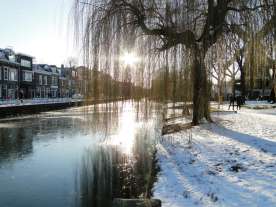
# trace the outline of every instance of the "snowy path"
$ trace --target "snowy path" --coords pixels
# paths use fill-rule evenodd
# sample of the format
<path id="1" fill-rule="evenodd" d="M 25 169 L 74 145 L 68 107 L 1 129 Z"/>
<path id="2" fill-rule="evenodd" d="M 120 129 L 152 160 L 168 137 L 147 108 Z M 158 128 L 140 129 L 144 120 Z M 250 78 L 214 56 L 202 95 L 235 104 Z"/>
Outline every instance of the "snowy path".
<path id="1" fill-rule="evenodd" d="M 158 181 L 155 186 L 154 191 L 154 196 L 161 199 L 164 207 L 207 206 L 276 206 L 276 109 L 264 110 L 258 110 L 244 109 L 237 113 L 230 112 L 218 113 L 213 115 L 215 122 L 214 124 L 204 124 L 199 127 L 195 127 L 190 131 L 164 136 L 158 145 L 158 157 L 161 170 Z M 188 144 L 189 133 L 192 133 L 192 137 L 193 141 L 192 146 Z"/>

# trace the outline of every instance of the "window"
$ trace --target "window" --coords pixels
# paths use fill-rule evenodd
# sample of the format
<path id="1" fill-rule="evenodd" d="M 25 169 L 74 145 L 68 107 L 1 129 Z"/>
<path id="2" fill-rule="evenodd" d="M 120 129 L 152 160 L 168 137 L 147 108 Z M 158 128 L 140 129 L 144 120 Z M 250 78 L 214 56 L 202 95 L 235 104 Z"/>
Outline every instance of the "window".
<path id="1" fill-rule="evenodd" d="M 45 98 L 45 88 L 43 87 L 41 87 L 41 98 Z"/>
<path id="2" fill-rule="evenodd" d="M 56 98 L 57 96 L 57 90 L 56 89 L 52 89 L 51 92 L 51 98 Z"/>
<path id="3" fill-rule="evenodd" d="M 4 68 L 4 80 L 8 80 L 8 68 Z"/>
<path id="4" fill-rule="evenodd" d="M 31 61 L 29 60 L 21 59 L 21 66 L 31 68 Z"/>
<path id="5" fill-rule="evenodd" d="M 46 85 L 47 85 L 47 76 L 44 76 L 43 79 L 44 79 L 43 84 Z"/>
<path id="6" fill-rule="evenodd" d="M 8 99 L 15 99 L 15 89 L 11 88 L 9 88 L 8 91 Z"/>
<path id="7" fill-rule="evenodd" d="M 77 72 L 76 71 L 72 71 L 72 77 L 76 78 L 77 76 Z"/>
<path id="8" fill-rule="evenodd" d="M 15 55 L 10 55 L 9 57 L 9 61 L 15 62 L 16 60 Z"/>
<path id="9" fill-rule="evenodd" d="M 39 75 L 39 85 L 43 85 L 42 75 Z"/>
<path id="10" fill-rule="evenodd" d="M 38 87 L 36 89 L 36 96 L 37 98 L 41 98 L 41 89 L 42 88 Z"/>
<path id="11" fill-rule="evenodd" d="M 54 78 L 56 78 L 52 76 L 52 85 L 55 85 L 55 81 Z"/>
<path id="12" fill-rule="evenodd" d="M 23 81 L 30 82 L 32 82 L 32 72 L 30 72 L 24 71 L 23 74 Z"/>
<path id="13" fill-rule="evenodd" d="M 8 73 L 9 75 L 9 80 L 12 81 L 17 81 L 17 70 L 15 69 L 9 69 Z"/>
<path id="14" fill-rule="evenodd" d="M 53 67 L 51 69 L 53 73 L 57 73 L 57 69 Z"/>
<path id="15" fill-rule="evenodd" d="M 58 77 L 52 76 L 52 85 L 57 86 L 58 85 L 57 81 L 58 83 L 57 79 L 57 78 Z"/>
<path id="16" fill-rule="evenodd" d="M 51 88 L 46 88 L 46 96 L 47 98 L 51 96 L 50 89 Z"/>
<path id="17" fill-rule="evenodd" d="M 2 68 L 0 66 L 0 80 L 2 80 Z"/>
<path id="18" fill-rule="evenodd" d="M 2 86 L 2 98 L 5 98 L 6 100 L 7 96 L 7 85 L 5 84 L 3 85 Z"/>

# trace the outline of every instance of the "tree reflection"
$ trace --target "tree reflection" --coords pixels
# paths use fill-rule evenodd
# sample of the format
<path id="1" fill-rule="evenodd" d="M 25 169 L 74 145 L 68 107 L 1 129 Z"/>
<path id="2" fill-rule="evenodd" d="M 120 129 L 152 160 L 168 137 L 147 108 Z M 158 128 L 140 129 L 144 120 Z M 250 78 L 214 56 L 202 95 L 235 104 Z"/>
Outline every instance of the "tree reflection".
<path id="1" fill-rule="evenodd" d="M 80 170 L 77 174 L 76 190 L 78 193 L 76 200 L 78 206 L 108 207 L 111 206 L 113 198 L 147 198 L 152 196 L 152 187 L 159 169 L 156 164 L 155 155 L 155 148 L 154 143 L 158 133 L 155 129 L 158 122 L 146 121 L 148 116 L 144 114 L 142 115 L 136 110 L 140 108 L 138 104 L 133 114 L 136 119 L 126 119 L 126 123 L 132 121 L 139 124 L 136 130 L 129 128 L 129 134 L 123 133 L 121 135 L 122 145 L 124 145 L 124 140 L 128 141 L 133 132 L 134 142 L 130 153 L 125 152 L 119 145 L 106 144 L 106 142 L 99 143 L 99 145 L 88 148 L 84 153 Z M 123 123 L 118 124 L 125 124 L 124 122 L 124 115 L 121 114 L 119 121 L 123 121 Z M 118 136 L 120 136 L 120 128 L 118 131 Z M 113 120 L 109 118 L 108 120 Z"/>
<path id="2" fill-rule="evenodd" d="M 29 154 L 33 153 L 33 141 L 30 135 L 32 134 L 32 130 L 31 129 L 11 128 L 0 129 L 0 163 L 8 160 L 9 161 L 20 159 L 21 159 Z"/>
<path id="3" fill-rule="evenodd" d="M 90 106 L 73 108 L 69 110 L 64 110 L 47 113 L 41 115 L 35 116 L 16 118 L 12 118 L 0 121 L 0 167 L 6 163 L 14 163 L 15 166 L 20 163 L 23 158 L 30 155 L 36 156 L 35 162 L 36 168 L 34 166 L 34 162 L 27 159 L 23 164 L 29 164 L 28 169 L 23 173 L 20 168 L 14 171 L 7 169 L 4 170 L 20 175 L 29 177 L 23 183 L 27 185 L 33 181 L 29 179 L 35 179 L 40 182 L 41 177 L 37 174 L 32 175 L 32 172 L 43 166 L 47 168 L 45 174 L 66 177 L 72 185 L 71 186 L 75 191 L 74 196 L 70 195 L 70 204 L 72 196 L 76 206 L 84 206 L 107 207 L 111 206 L 112 198 L 127 198 L 150 197 L 152 187 L 157 171 L 154 156 L 154 142 L 159 133 L 155 130 L 159 124 L 155 119 L 154 111 L 155 105 L 149 102 L 133 102 L 129 101 L 113 103 L 101 104 Z M 59 163 L 48 169 L 48 163 L 40 162 L 46 160 L 49 153 L 60 156 L 57 159 L 66 164 L 59 166 Z M 59 202 L 59 200 L 68 199 L 68 195 L 58 192 L 53 192 L 57 195 L 51 202 Z M 76 159 L 76 163 L 72 163 L 72 169 L 76 167 L 75 183 L 69 179 L 73 178 L 69 171 L 72 159 Z M 19 180 L 13 181 L 7 182 L 16 193 L 21 191 L 16 190 Z M 52 182 L 56 185 L 60 184 L 53 181 L 57 178 L 49 176 L 45 180 Z M 49 192 L 44 194 L 36 195 L 43 199 Z M 22 200 L 23 206 L 31 200 Z M 60 145 L 64 146 L 64 153 Z M 63 190 L 67 192 L 67 185 Z M 7 200 L 11 199 L 7 194 Z M 77 146 L 80 151 L 75 150 Z M 31 190 L 30 193 L 37 194 Z M 65 197 L 57 198 L 59 195 Z M 72 152 L 78 155 L 70 154 Z M 45 187 L 43 190 L 47 191 Z"/>

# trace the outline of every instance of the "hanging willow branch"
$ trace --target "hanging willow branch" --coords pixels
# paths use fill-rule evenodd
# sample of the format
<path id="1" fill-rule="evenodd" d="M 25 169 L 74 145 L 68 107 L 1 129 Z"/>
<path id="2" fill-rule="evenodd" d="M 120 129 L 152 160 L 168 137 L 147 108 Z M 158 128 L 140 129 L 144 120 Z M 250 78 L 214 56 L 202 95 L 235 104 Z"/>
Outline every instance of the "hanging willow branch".
<path id="1" fill-rule="evenodd" d="M 183 70 L 191 70 L 191 76 L 188 80 L 185 76 L 179 81 L 187 80 L 194 84 L 192 88 L 186 89 L 186 93 L 193 92 L 193 123 L 197 125 L 202 118 L 210 119 L 209 107 L 210 89 L 209 84 L 210 78 L 205 63 L 206 55 L 222 36 L 230 32 L 238 34 L 241 39 L 249 37 L 248 25 L 254 24 L 256 30 L 263 34 L 270 31 L 267 27 L 272 24 L 274 17 L 271 11 L 275 4 L 274 0 L 245 0 L 241 1 L 231 0 L 148 0 L 75 0 L 75 10 L 76 28 L 83 45 L 85 61 L 94 71 L 103 71 L 116 80 L 126 84 L 130 82 L 143 88 L 151 89 L 155 77 L 156 81 L 165 68 L 165 78 L 161 81 L 159 94 L 166 99 L 170 99 L 169 93 L 170 89 L 170 75 L 175 83 L 177 73 Z M 121 58 L 124 53 L 135 53 L 139 59 L 139 64 L 125 66 Z M 178 86 L 172 84 L 172 92 L 175 101 Z M 190 65 L 183 65 L 183 59 L 189 58 Z M 271 17 L 265 20 L 266 15 Z M 105 86 L 109 88 L 113 86 Z"/>

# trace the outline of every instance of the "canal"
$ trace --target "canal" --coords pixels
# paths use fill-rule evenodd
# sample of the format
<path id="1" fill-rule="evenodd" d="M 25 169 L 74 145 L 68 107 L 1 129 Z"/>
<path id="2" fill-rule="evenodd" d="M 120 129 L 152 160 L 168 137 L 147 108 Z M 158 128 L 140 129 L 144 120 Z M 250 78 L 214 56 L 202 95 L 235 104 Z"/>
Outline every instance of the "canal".
<path id="1" fill-rule="evenodd" d="M 155 144 L 160 134 L 160 126 L 159 105 L 148 102 L 132 102 L 128 101 L 82 107 L 77 107 L 69 109 L 16 118 L 11 118 L 0 120 L 0 206 L 5 207 L 60 206 L 58 207 L 77 206 L 110 207 L 113 198 L 143 198 L 152 196 L 152 188 L 158 169 L 155 158 Z"/>

